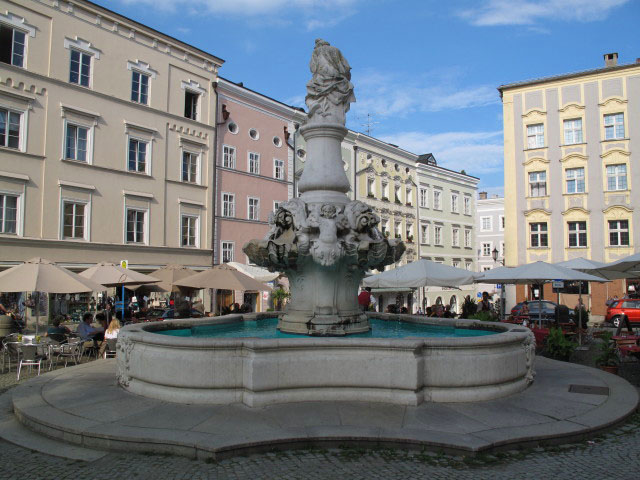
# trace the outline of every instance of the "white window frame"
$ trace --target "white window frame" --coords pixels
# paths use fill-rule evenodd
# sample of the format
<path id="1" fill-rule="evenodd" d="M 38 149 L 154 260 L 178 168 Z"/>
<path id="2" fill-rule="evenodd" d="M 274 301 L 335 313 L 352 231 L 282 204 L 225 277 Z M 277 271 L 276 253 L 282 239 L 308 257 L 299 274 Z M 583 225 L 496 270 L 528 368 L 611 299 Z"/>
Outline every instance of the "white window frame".
<path id="1" fill-rule="evenodd" d="M 471 242 L 472 230 L 470 229 L 465 229 L 464 234 L 464 247 L 467 248 L 472 248 L 472 240 Z"/>
<path id="2" fill-rule="evenodd" d="M 202 156 L 202 152 L 194 149 L 187 148 L 183 146 L 180 153 L 180 171 L 179 178 L 182 183 L 190 184 L 201 185 Z M 195 155 L 196 159 L 196 177 L 195 182 L 193 181 L 185 180 L 183 176 L 184 168 L 184 156 L 186 154 Z"/>
<path id="3" fill-rule="evenodd" d="M 126 136 L 126 165 L 125 167 L 128 172 L 133 173 L 148 175 L 150 175 L 151 169 L 152 147 L 152 142 L 147 138 L 129 133 Z M 129 167 L 129 163 L 130 147 L 131 141 L 136 141 L 139 143 L 146 143 L 145 167 L 144 171 L 132 170 Z M 138 161 L 136 157 L 136 167 Z"/>
<path id="4" fill-rule="evenodd" d="M 247 197 L 247 219 L 250 220 L 255 221 L 259 221 L 260 219 L 260 198 L 256 197 Z M 256 212 L 255 211 L 253 216 L 252 213 L 252 207 L 251 205 L 252 201 L 256 201 L 257 205 L 255 206 Z"/>
<path id="5" fill-rule="evenodd" d="M 421 236 L 420 240 L 421 244 L 428 245 L 429 243 L 429 224 L 422 223 L 420 226 L 421 228 L 421 233 L 420 231 Z"/>
<path id="6" fill-rule="evenodd" d="M 467 196 L 464 196 L 463 199 L 463 210 L 465 215 L 471 215 L 471 197 Z"/>
<path id="7" fill-rule="evenodd" d="M 231 241 L 221 241 L 220 254 L 220 262 L 223 263 L 233 262 L 234 261 L 235 249 L 235 242 Z M 226 246 L 230 246 L 231 259 L 225 261 L 224 259 L 225 253 L 225 247 L 228 247 Z"/>
<path id="8" fill-rule="evenodd" d="M 394 185 L 394 201 L 397 202 L 402 203 L 402 187 L 398 185 Z"/>
<path id="9" fill-rule="evenodd" d="M 473 262 L 469 261 L 465 261 L 465 268 L 467 271 L 471 271 L 472 269 Z"/>
<path id="10" fill-rule="evenodd" d="M 442 226 L 436 225 L 434 227 L 434 245 L 438 245 L 439 246 L 443 245 L 442 232 Z"/>
<path id="11" fill-rule="evenodd" d="M 564 140 L 564 144 L 567 145 L 579 144 L 583 143 L 582 118 L 573 118 L 571 119 L 565 119 L 563 122 Z"/>
<path id="12" fill-rule="evenodd" d="M 420 194 L 419 201 L 419 206 L 422 208 L 428 208 L 429 201 L 428 200 L 428 189 L 426 188 L 421 187 L 419 191 L 419 196 Z"/>
<path id="13" fill-rule="evenodd" d="M 394 234 L 395 238 L 402 238 L 402 222 L 400 221 L 395 221 L 394 224 Z"/>
<path id="14" fill-rule="evenodd" d="M 94 128 L 94 124 L 89 125 L 88 123 L 80 122 L 73 120 L 69 120 L 65 119 L 64 122 L 62 148 L 63 146 L 62 158 L 66 160 L 82 163 L 89 165 L 93 165 L 93 146 Z M 69 126 L 73 126 L 77 128 L 83 128 L 87 130 L 86 160 L 85 161 L 69 158 L 66 156 L 67 146 L 67 140 L 68 136 L 67 133 Z"/>
<path id="15" fill-rule="evenodd" d="M 69 241 L 89 241 L 90 237 L 89 229 L 90 221 L 91 201 L 83 200 L 66 196 L 61 196 L 60 201 L 60 218 L 59 239 Z M 67 203 L 69 204 L 82 205 L 84 206 L 83 226 L 83 237 L 65 237 L 64 232 L 64 208 Z"/>
<path id="16" fill-rule="evenodd" d="M 528 226 L 529 228 L 529 242 L 530 248 L 549 248 L 549 227 L 548 222 L 530 222 Z M 546 235 L 546 245 L 542 245 L 541 239 L 543 235 Z M 533 238 L 537 238 L 537 245 L 534 245 Z M 535 231 L 532 229 L 533 225 L 539 226 Z M 546 226 L 545 230 L 540 229 L 542 225 Z"/>
<path id="17" fill-rule="evenodd" d="M 69 83 L 77 85 L 81 87 L 92 89 L 93 85 L 93 76 L 95 64 L 94 61 L 94 56 L 90 53 L 74 47 L 69 48 L 70 52 L 69 63 Z M 78 74 L 78 81 L 74 82 L 71 77 L 72 73 L 73 53 L 76 52 L 79 54 L 79 62 L 78 60 L 79 67 Z M 86 86 L 82 82 L 83 77 L 82 74 L 82 69 L 83 61 L 86 56 L 89 61 L 89 69 L 88 82 Z"/>
<path id="18" fill-rule="evenodd" d="M 544 148 L 544 124 L 542 123 L 527 125 L 527 149 Z"/>
<path id="19" fill-rule="evenodd" d="M 0 235 L 22 236 L 22 227 L 23 223 L 22 221 L 23 199 L 24 197 L 22 192 L 18 192 L 5 190 L 0 190 L 0 195 L 6 198 L 7 196 L 16 197 L 16 223 L 15 232 L 4 232 L 5 213 L 3 210 L 2 217 L 2 224 L 0 224 Z M 0 208 L 4 208 L 4 204 Z"/>
<path id="20" fill-rule="evenodd" d="M 180 216 L 179 239 L 179 245 L 183 248 L 199 248 L 200 244 L 200 215 L 194 214 L 185 213 L 181 213 Z M 183 220 L 186 218 L 193 219 L 195 220 L 194 231 L 195 229 L 194 238 L 194 245 L 185 245 L 183 242 L 184 238 L 182 228 L 183 230 Z"/>
<path id="21" fill-rule="evenodd" d="M 505 215 L 499 215 L 499 231 L 504 231 L 505 229 Z"/>
<path id="22" fill-rule="evenodd" d="M 19 68 L 27 68 L 27 63 L 29 43 L 28 37 L 35 37 L 36 33 L 36 29 L 34 26 L 27 24 L 25 18 L 14 14 L 8 11 L 6 15 L 0 13 L 0 23 L 4 24 L 8 27 L 14 30 L 12 37 L 11 54 L 11 60 L 10 64 Z M 13 51 L 15 39 L 15 30 L 18 30 L 25 34 L 25 39 L 22 65 L 15 65 L 13 62 Z"/>
<path id="23" fill-rule="evenodd" d="M 504 241 L 500 241 L 500 249 L 499 253 L 501 258 L 504 258 L 505 254 L 505 243 Z"/>
<path id="24" fill-rule="evenodd" d="M 455 247 L 459 247 L 460 245 L 460 237 L 459 233 L 460 229 L 457 227 L 452 227 L 452 246 Z"/>
<path id="25" fill-rule="evenodd" d="M 542 170 L 543 171 L 535 171 L 529 172 L 527 177 L 528 181 L 528 191 L 529 197 L 533 198 L 542 197 L 548 196 L 547 179 L 546 171 Z M 544 185 L 544 194 L 540 194 L 542 185 Z M 534 196 L 534 190 L 537 193 Z M 543 179 L 544 181 L 540 180 Z"/>
<path id="26" fill-rule="evenodd" d="M 283 201 L 274 200 L 273 203 L 273 210 L 274 212 L 278 210 L 281 204 L 285 202 Z"/>
<path id="27" fill-rule="evenodd" d="M 183 110 L 181 114 L 182 117 L 198 122 L 200 122 L 203 114 L 202 109 L 204 102 L 204 97 L 206 93 L 206 90 L 200 86 L 198 82 L 191 80 L 187 81 L 181 81 L 181 87 L 185 92 L 184 100 L 183 105 Z M 195 118 L 187 117 L 184 111 L 184 107 L 186 107 L 186 92 L 197 95 L 196 109 L 196 113 Z"/>
<path id="28" fill-rule="evenodd" d="M 614 220 L 608 220 L 607 225 L 608 223 L 609 235 L 608 234 L 609 242 L 609 246 L 614 247 L 626 247 L 630 246 L 630 240 L 631 242 L 629 226 L 630 221 L 627 219 L 616 219 Z M 623 232 L 627 234 L 627 242 L 622 244 L 622 236 Z M 617 238 L 617 243 L 611 243 L 611 235 L 614 234 Z M 624 228 L 620 226 L 620 222 L 626 222 L 627 226 Z M 612 223 L 617 225 L 612 229 Z"/>
<path id="29" fill-rule="evenodd" d="M 413 191 L 411 187 L 406 187 L 405 190 L 405 202 L 406 204 L 411 206 L 413 204 L 412 197 Z"/>
<path id="30" fill-rule="evenodd" d="M 615 164 L 607 165 L 605 169 L 606 178 L 607 184 L 607 191 L 623 191 L 628 190 L 628 172 L 627 165 L 623 163 L 624 164 Z M 610 179 L 615 178 L 615 188 L 610 190 Z M 625 170 L 624 175 L 619 172 L 620 167 L 624 167 Z M 614 169 L 614 174 L 610 175 L 609 171 L 610 167 Z M 621 178 L 624 178 L 624 188 L 621 188 Z"/>
<path id="31" fill-rule="evenodd" d="M 376 181 L 375 177 L 367 177 L 366 181 L 367 195 L 368 196 L 370 196 L 375 197 L 376 193 L 376 187 L 375 189 Z"/>
<path id="32" fill-rule="evenodd" d="M 459 195 L 456 193 L 452 193 L 451 196 L 451 212 L 454 213 L 459 213 L 459 204 L 458 206 L 459 199 Z"/>
<path id="33" fill-rule="evenodd" d="M 8 143 L 9 136 L 8 133 L 8 121 L 10 112 L 20 115 L 19 131 L 18 138 L 18 147 L 16 148 L 10 147 L 6 145 L 0 145 L 1 148 L 13 151 L 25 152 L 26 148 L 27 120 L 28 110 L 6 105 L 2 102 L 2 98 L 0 96 L 0 108 L 7 111 L 7 121 L 5 143 Z"/>
<path id="34" fill-rule="evenodd" d="M 570 248 L 588 248 L 588 236 L 587 221 L 568 221 L 567 224 L 568 241 L 567 246 Z M 575 245 L 571 245 L 571 239 L 573 235 L 575 239 Z M 581 237 L 582 233 L 584 236 L 584 245 L 581 241 Z M 581 224 L 584 224 L 584 229 L 581 228 Z M 576 227 L 572 229 L 572 225 Z"/>
<path id="35" fill-rule="evenodd" d="M 625 137 L 624 112 L 618 112 L 616 113 L 608 114 L 604 114 L 603 122 L 604 126 L 604 136 L 605 140 L 609 140 L 624 139 Z M 622 130 L 620 135 L 620 129 Z"/>
<path id="36" fill-rule="evenodd" d="M 283 160 L 277 159 L 274 158 L 274 165 L 273 170 L 274 168 L 273 174 L 275 179 L 281 180 L 285 180 L 285 163 Z M 281 174 L 279 175 L 277 174 L 278 170 L 280 170 Z M 278 165 L 280 162 L 280 166 Z"/>
<path id="37" fill-rule="evenodd" d="M 231 145 L 223 144 L 222 153 L 222 166 L 225 168 L 236 169 L 236 158 L 237 152 L 236 147 Z"/>
<path id="38" fill-rule="evenodd" d="M 235 194 L 230 192 L 222 192 L 221 197 L 221 216 L 227 218 L 235 218 L 236 214 L 235 210 Z M 225 214 L 225 204 L 230 206 Z M 228 199 L 225 199 L 225 196 L 228 196 Z"/>
<path id="39" fill-rule="evenodd" d="M 492 216 L 482 216 L 480 219 L 480 231 L 482 232 L 486 232 L 493 231 L 493 220 Z M 485 226 L 485 220 L 488 221 L 488 226 L 486 229 Z"/>
<path id="40" fill-rule="evenodd" d="M 493 242 L 482 242 L 481 245 L 481 256 L 484 257 L 491 257 L 492 253 L 493 246 Z"/>
<path id="41" fill-rule="evenodd" d="M 142 105 L 150 105 L 151 89 L 152 80 L 156 78 L 157 73 L 155 70 L 151 69 L 149 64 L 141 61 L 131 62 L 133 61 L 127 61 L 127 70 L 131 71 L 131 93 L 130 100 L 135 103 Z M 140 96 L 140 92 L 138 92 L 138 100 L 131 99 L 131 96 L 133 96 L 133 76 L 135 72 L 141 75 L 145 75 L 148 79 L 147 92 L 147 102 L 144 103 L 139 101 Z"/>
<path id="42" fill-rule="evenodd" d="M 388 201 L 389 199 L 389 183 L 387 182 L 383 182 L 381 183 L 382 189 L 382 197 L 387 199 Z"/>
<path id="43" fill-rule="evenodd" d="M 433 194 L 434 198 L 433 199 L 433 209 L 441 211 L 442 210 L 441 197 L 442 192 L 439 190 L 435 190 L 434 188 Z"/>
<path id="44" fill-rule="evenodd" d="M 149 245 L 149 231 L 150 219 L 149 221 L 150 212 L 149 207 L 127 206 L 125 203 L 124 222 L 124 243 L 134 245 Z M 144 214 L 144 225 L 143 240 L 142 242 L 130 241 L 127 240 L 127 234 L 128 214 L 129 210 L 143 212 Z"/>
<path id="45" fill-rule="evenodd" d="M 256 152 L 247 152 L 247 172 L 256 175 L 260 175 L 260 169 L 261 157 L 260 153 Z M 257 172 L 252 171 L 252 156 L 256 156 L 255 157 L 254 161 L 257 161 Z"/>
<path id="46" fill-rule="evenodd" d="M 585 171 L 584 167 L 578 167 L 576 168 L 569 168 L 565 169 L 565 174 L 566 194 L 578 194 L 585 193 L 586 185 Z M 580 191 L 579 187 L 581 183 L 582 188 Z M 582 174 L 579 175 L 580 170 Z M 580 179 L 582 181 L 580 184 Z"/>

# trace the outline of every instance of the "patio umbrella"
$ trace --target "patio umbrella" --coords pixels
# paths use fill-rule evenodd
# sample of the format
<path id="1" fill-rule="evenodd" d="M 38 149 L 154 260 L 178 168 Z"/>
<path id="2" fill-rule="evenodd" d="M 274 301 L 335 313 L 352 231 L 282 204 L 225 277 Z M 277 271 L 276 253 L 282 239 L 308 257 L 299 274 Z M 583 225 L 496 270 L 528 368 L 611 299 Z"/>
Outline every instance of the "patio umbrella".
<path id="1" fill-rule="evenodd" d="M 608 271 L 613 271 L 627 274 L 625 278 L 636 277 L 640 276 L 640 253 L 636 253 L 605 265 L 601 270 Z"/>
<path id="2" fill-rule="evenodd" d="M 453 287 L 472 284 L 475 278 L 478 274 L 462 269 L 422 259 L 394 269 L 367 277 L 363 281 L 363 286 L 376 288 L 397 287 L 414 288 L 428 286 Z"/>
<path id="3" fill-rule="evenodd" d="M 274 280 L 280 276 L 279 272 L 271 272 L 266 269 L 251 265 L 247 265 L 236 262 L 228 262 L 227 265 L 231 266 L 240 272 L 246 275 L 251 277 L 260 282 L 269 282 Z"/>
<path id="4" fill-rule="evenodd" d="M 173 284 L 177 281 L 192 276 L 198 272 L 183 265 L 169 264 L 159 269 L 151 272 L 150 276 L 156 278 L 160 281 L 152 285 L 146 284 L 150 291 L 161 292 L 179 292 L 181 288 Z M 144 285 L 141 284 L 132 284 L 127 287 L 131 289 L 136 290 Z"/>
<path id="5" fill-rule="evenodd" d="M 124 285 L 156 283 L 160 279 L 127 269 L 113 263 L 105 262 L 101 262 L 96 265 L 80 273 L 80 275 L 93 281 L 109 287 L 113 287 L 122 286 L 122 320 L 124 321 Z"/>
<path id="6" fill-rule="evenodd" d="M 543 285 L 554 280 L 573 281 L 583 281 L 604 282 L 609 281 L 604 278 L 575 270 L 568 268 L 539 261 L 533 263 L 515 267 L 502 267 L 487 271 L 480 276 L 476 278 L 476 282 L 480 283 L 488 281 L 492 283 L 515 284 L 528 284 Z M 540 305 L 538 323 L 539 328 L 541 325 L 541 319 L 542 313 L 541 298 L 539 298 Z"/>
<path id="7" fill-rule="evenodd" d="M 240 272 L 227 264 L 221 264 L 176 282 L 173 284 L 182 287 L 186 287 L 199 289 L 206 288 L 230 290 L 251 291 L 255 290 L 262 291 L 271 291 L 270 287 Z"/>
<path id="8" fill-rule="evenodd" d="M 83 277 L 60 266 L 51 261 L 39 257 L 35 257 L 19 265 L 15 266 L 0 273 L 0 292 L 28 292 L 32 291 L 50 293 L 80 293 L 96 291 L 102 291 L 106 289 L 103 285 Z M 36 302 L 36 335 L 38 334 L 39 326 L 38 316 L 39 312 L 39 302 Z"/>

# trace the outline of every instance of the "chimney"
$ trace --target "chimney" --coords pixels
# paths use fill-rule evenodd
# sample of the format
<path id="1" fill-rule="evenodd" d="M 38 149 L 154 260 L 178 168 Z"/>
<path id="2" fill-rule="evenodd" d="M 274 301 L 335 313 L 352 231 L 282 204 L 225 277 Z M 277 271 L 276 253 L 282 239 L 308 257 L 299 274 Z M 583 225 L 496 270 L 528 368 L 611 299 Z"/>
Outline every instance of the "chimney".
<path id="1" fill-rule="evenodd" d="M 605 54 L 604 53 L 605 67 L 613 67 L 617 66 L 618 54 L 617 52 L 613 53 L 609 53 Z"/>
<path id="2" fill-rule="evenodd" d="M 479 199 L 482 200 L 486 200 L 487 198 L 487 194 L 488 196 L 487 192 L 479 192 Z"/>

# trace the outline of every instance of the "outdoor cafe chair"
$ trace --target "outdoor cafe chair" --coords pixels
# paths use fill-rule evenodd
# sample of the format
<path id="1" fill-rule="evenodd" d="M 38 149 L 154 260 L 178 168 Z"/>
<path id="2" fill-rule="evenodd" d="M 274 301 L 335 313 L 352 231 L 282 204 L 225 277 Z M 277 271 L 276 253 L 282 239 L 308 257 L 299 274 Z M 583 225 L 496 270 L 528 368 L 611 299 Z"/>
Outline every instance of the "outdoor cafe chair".
<path id="1" fill-rule="evenodd" d="M 2 359 L 3 369 L 4 371 L 4 365 L 8 363 L 9 370 L 10 372 L 12 360 L 17 366 L 19 362 L 22 354 L 21 351 L 21 343 L 17 341 L 9 341 L 8 342 L 6 338 L 3 342 Z"/>
<path id="2" fill-rule="evenodd" d="M 22 359 L 21 357 L 18 364 L 17 377 L 18 382 L 20 378 L 20 373 L 23 366 L 29 366 L 29 370 L 31 371 L 32 367 L 38 365 L 38 374 L 40 376 L 41 362 L 46 358 L 38 354 L 38 346 L 34 345 L 22 345 L 21 349 L 22 353 Z"/>
<path id="3" fill-rule="evenodd" d="M 54 347 L 53 348 L 52 357 L 55 356 L 55 364 L 56 368 L 60 359 L 64 359 L 64 365 L 66 369 L 69 360 L 72 360 L 76 365 L 79 364 L 82 353 L 82 342 L 70 342 L 68 343 L 60 344 Z"/>
<path id="4" fill-rule="evenodd" d="M 104 340 L 108 343 L 104 352 L 104 357 L 105 359 L 111 357 L 116 357 L 117 351 L 116 353 L 117 338 L 111 338 Z"/>

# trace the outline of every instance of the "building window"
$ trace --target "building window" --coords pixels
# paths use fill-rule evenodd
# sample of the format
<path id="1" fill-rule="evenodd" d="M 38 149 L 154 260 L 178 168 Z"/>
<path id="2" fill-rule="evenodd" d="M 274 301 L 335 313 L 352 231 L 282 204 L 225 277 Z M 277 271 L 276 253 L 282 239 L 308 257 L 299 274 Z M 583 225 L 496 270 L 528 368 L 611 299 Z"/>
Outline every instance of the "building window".
<path id="1" fill-rule="evenodd" d="M 236 168 L 236 151 L 235 147 L 224 145 L 223 148 L 223 167 L 234 169 Z"/>
<path id="2" fill-rule="evenodd" d="M 434 241 L 435 245 L 442 245 L 442 227 L 440 226 L 435 226 L 434 229 Z"/>
<path id="3" fill-rule="evenodd" d="M 544 147 L 544 124 L 536 124 L 527 126 L 527 134 L 528 148 L 539 148 Z"/>
<path id="4" fill-rule="evenodd" d="M 396 203 L 402 203 L 401 200 L 401 187 L 399 186 L 395 186 L 394 191 L 394 199 Z"/>
<path id="5" fill-rule="evenodd" d="M 91 54 L 74 49 L 70 49 L 71 56 L 70 65 L 70 74 L 69 81 L 72 83 L 87 87 L 90 85 L 91 65 Z"/>
<path id="6" fill-rule="evenodd" d="M 412 242 L 413 240 L 413 224 L 411 223 L 407 223 L 406 228 L 406 237 L 408 241 Z"/>
<path id="7" fill-rule="evenodd" d="M 133 70 L 132 73 L 132 82 L 131 101 L 145 105 L 148 104 L 149 75 Z"/>
<path id="8" fill-rule="evenodd" d="M 406 202 L 407 205 L 411 206 L 412 204 L 412 189 L 410 188 L 406 188 L 405 196 Z"/>
<path id="9" fill-rule="evenodd" d="M 500 257 L 504 258 L 505 252 L 505 243 L 506 242 L 502 241 L 500 243 Z"/>
<path id="10" fill-rule="evenodd" d="M 0 146 L 16 149 L 20 149 L 20 139 L 21 129 L 22 113 L 14 111 L 4 108 L 0 108 Z"/>
<path id="11" fill-rule="evenodd" d="M 464 236 L 464 244 L 465 248 L 471 248 L 471 230 L 467 229 L 465 229 Z"/>
<path id="12" fill-rule="evenodd" d="M 452 228 L 452 246 L 457 247 L 459 247 L 459 229 L 457 228 Z"/>
<path id="13" fill-rule="evenodd" d="M 489 257 L 491 256 L 492 244 L 489 242 L 483 242 L 482 245 L 482 249 L 481 253 L 483 257 Z"/>
<path id="14" fill-rule="evenodd" d="M 460 266 L 460 261 L 458 260 L 452 260 L 452 266 L 455 268 L 459 268 Z"/>
<path id="15" fill-rule="evenodd" d="M 67 122 L 66 129 L 65 159 L 74 160 L 82 162 L 88 162 L 88 152 L 89 130 L 88 128 L 72 124 Z"/>
<path id="16" fill-rule="evenodd" d="M 274 176 L 275 178 L 280 180 L 284 180 L 285 176 L 284 161 L 276 159 L 274 159 Z"/>
<path id="17" fill-rule="evenodd" d="M 259 133 L 255 128 L 251 128 L 249 131 L 249 135 L 251 139 L 256 140 L 260 139 L 259 138 Z"/>
<path id="18" fill-rule="evenodd" d="M 585 181 L 584 168 L 573 168 L 571 169 L 566 169 L 566 175 L 567 193 L 571 194 L 576 193 L 585 193 Z"/>
<path id="19" fill-rule="evenodd" d="M 136 139 L 130 138 L 129 141 L 128 170 L 132 172 L 145 173 L 147 170 L 147 160 L 148 142 Z"/>
<path id="20" fill-rule="evenodd" d="M 625 137 L 624 118 L 624 113 L 618 113 L 616 114 L 612 114 L 604 115 L 605 138 L 606 140 L 613 139 L 621 139 Z"/>
<path id="21" fill-rule="evenodd" d="M 529 172 L 529 177 L 530 197 L 539 197 L 546 196 L 547 192 L 546 185 L 546 171 L 541 171 L 537 172 Z"/>
<path id="22" fill-rule="evenodd" d="M 198 107 L 199 99 L 200 95 L 196 92 L 186 89 L 185 90 L 185 102 L 184 117 L 194 120 L 198 120 Z"/>
<path id="23" fill-rule="evenodd" d="M 395 238 L 401 238 L 402 227 L 402 223 L 400 222 L 395 222 L 394 229 Z"/>
<path id="24" fill-rule="evenodd" d="M 234 243 L 232 242 L 222 242 L 222 262 L 225 263 L 232 262 L 234 258 Z"/>
<path id="25" fill-rule="evenodd" d="M 375 197 L 375 178 L 367 178 L 367 196 L 370 197 Z"/>
<path id="26" fill-rule="evenodd" d="M 586 222 L 568 222 L 569 247 L 587 247 L 587 237 Z"/>
<path id="27" fill-rule="evenodd" d="M 181 247 L 197 247 L 199 217 L 192 215 L 181 215 Z"/>
<path id="28" fill-rule="evenodd" d="M 223 217 L 235 217 L 235 195 L 230 193 L 223 193 L 222 197 L 223 201 L 222 200 L 223 205 L 222 214 Z"/>
<path id="29" fill-rule="evenodd" d="M 190 183 L 199 183 L 199 159 L 200 155 L 196 153 L 192 152 L 183 151 L 182 160 L 182 181 Z"/>
<path id="30" fill-rule="evenodd" d="M 467 196 L 465 196 L 463 200 L 464 204 L 463 202 L 464 214 L 466 215 L 470 215 L 471 213 L 471 198 Z"/>
<path id="31" fill-rule="evenodd" d="M 4 194 L 0 194 L 0 233 L 7 234 L 17 234 L 18 200 L 19 196 Z"/>
<path id="32" fill-rule="evenodd" d="M 255 221 L 259 220 L 259 199 L 257 198 L 249 197 L 248 200 L 248 219 L 251 220 L 255 220 Z"/>
<path id="33" fill-rule="evenodd" d="M 609 230 L 609 234 L 610 246 L 629 246 L 629 231 L 628 220 L 608 220 Z"/>
<path id="34" fill-rule="evenodd" d="M 481 218 L 481 231 L 491 231 L 492 229 L 492 217 L 490 216 L 484 216 L 482 217 Z"/>
<path id="35" fill-rule="evenodd" d="M 451 194 L 451 212 L 454 213 L 458 213 L 459 209 L 458 208 L 458 195 L 456 194 Z"/>
<path id="36" fill-rule="evenodd" d="M 500 231 L 504 231 L 505 227 L 505 217 L 504 215 L 500 215 L 499 218 L 499 229 Z"/>
<path id="37" fill-rule="evenodd" d="M 26 38 L 26 33 L 3 24 L 0 24 L 0 62 L 9 64 L 20 67 L 24 67 L 24 62 Z"/>
<path id="38" fill-rule="evenodd" d="M 424 208 L 428 207 L 428 190 L 425 188 L 420 188 L 419 193 L 419 206 Z"/>
<path id="39" fill-rule="evenodd" d="M 582 120 L 581 118 L 574 119 L 564 120 L 564 143 L 567 145 L 574 144 L 583 143 Z"/>
<path id="40" fill-rule="evenodd" d="M 619 164 L 615 165 L 607 165 L 607 187 L 608 191 L 625 190 L 627 189 L 627 185 L 626 164 Z"/>
<path id="41" fill-rule="evenodd" d="M 421 227 L 421 243 L 424 244 L 428 244 L 429 242 L 429 225 L 427 224 L 421 224 L 420 229 Z"/>
<path id="42" fill-rule="evenodd" d="M 465 264 L 465 268 L 467 271 L 471 271 L 472 269 L 472 262 L 470 261 L 466 261 Z"/>
<path id="43" fill-rule="evenodd" d="M 388 200 L 389 196 L 388 182 L 382 182 L 382 197 L 384 200 Z"/>
<path id="44" fill-rule="evenodd" d="M 441 210 L 441 192 L 436 190 L 434 190 L 433 208 L 436 210 Z"/>
<path id="45" fill-rule="evenodd" d="M 127 208 L 126 217 L 126 243 L 145 243 L 146 217 L 146 211 L 137 209 Z"/>
<path id="46" fill-rule="evenodd" d="M 249 173 L 256 174 L 260 174 L 260 154 L 252 152 L 248 152 L 248 169 Z"/>
<path id="47" fill-rule="evenodd" d="M 542 222 L 538 223 L 530 223 L 530 244 L 532 248 L 543 247 L 548 247 L 548 228 L 546 222 Z"/>
<path id="48" fill-rule="evenodd" d="M 282 202 L 280 201 L 274 201 L 273 204 L 273 210 L 276 211 L 279 209 Z"/>
<path id="49" fill-rule="evenodd" d="M 63 227 L 62 236 L 66 239 L 85 239 L 86 203 L 81 203 L 69 201 L 63 201 Z"/>

